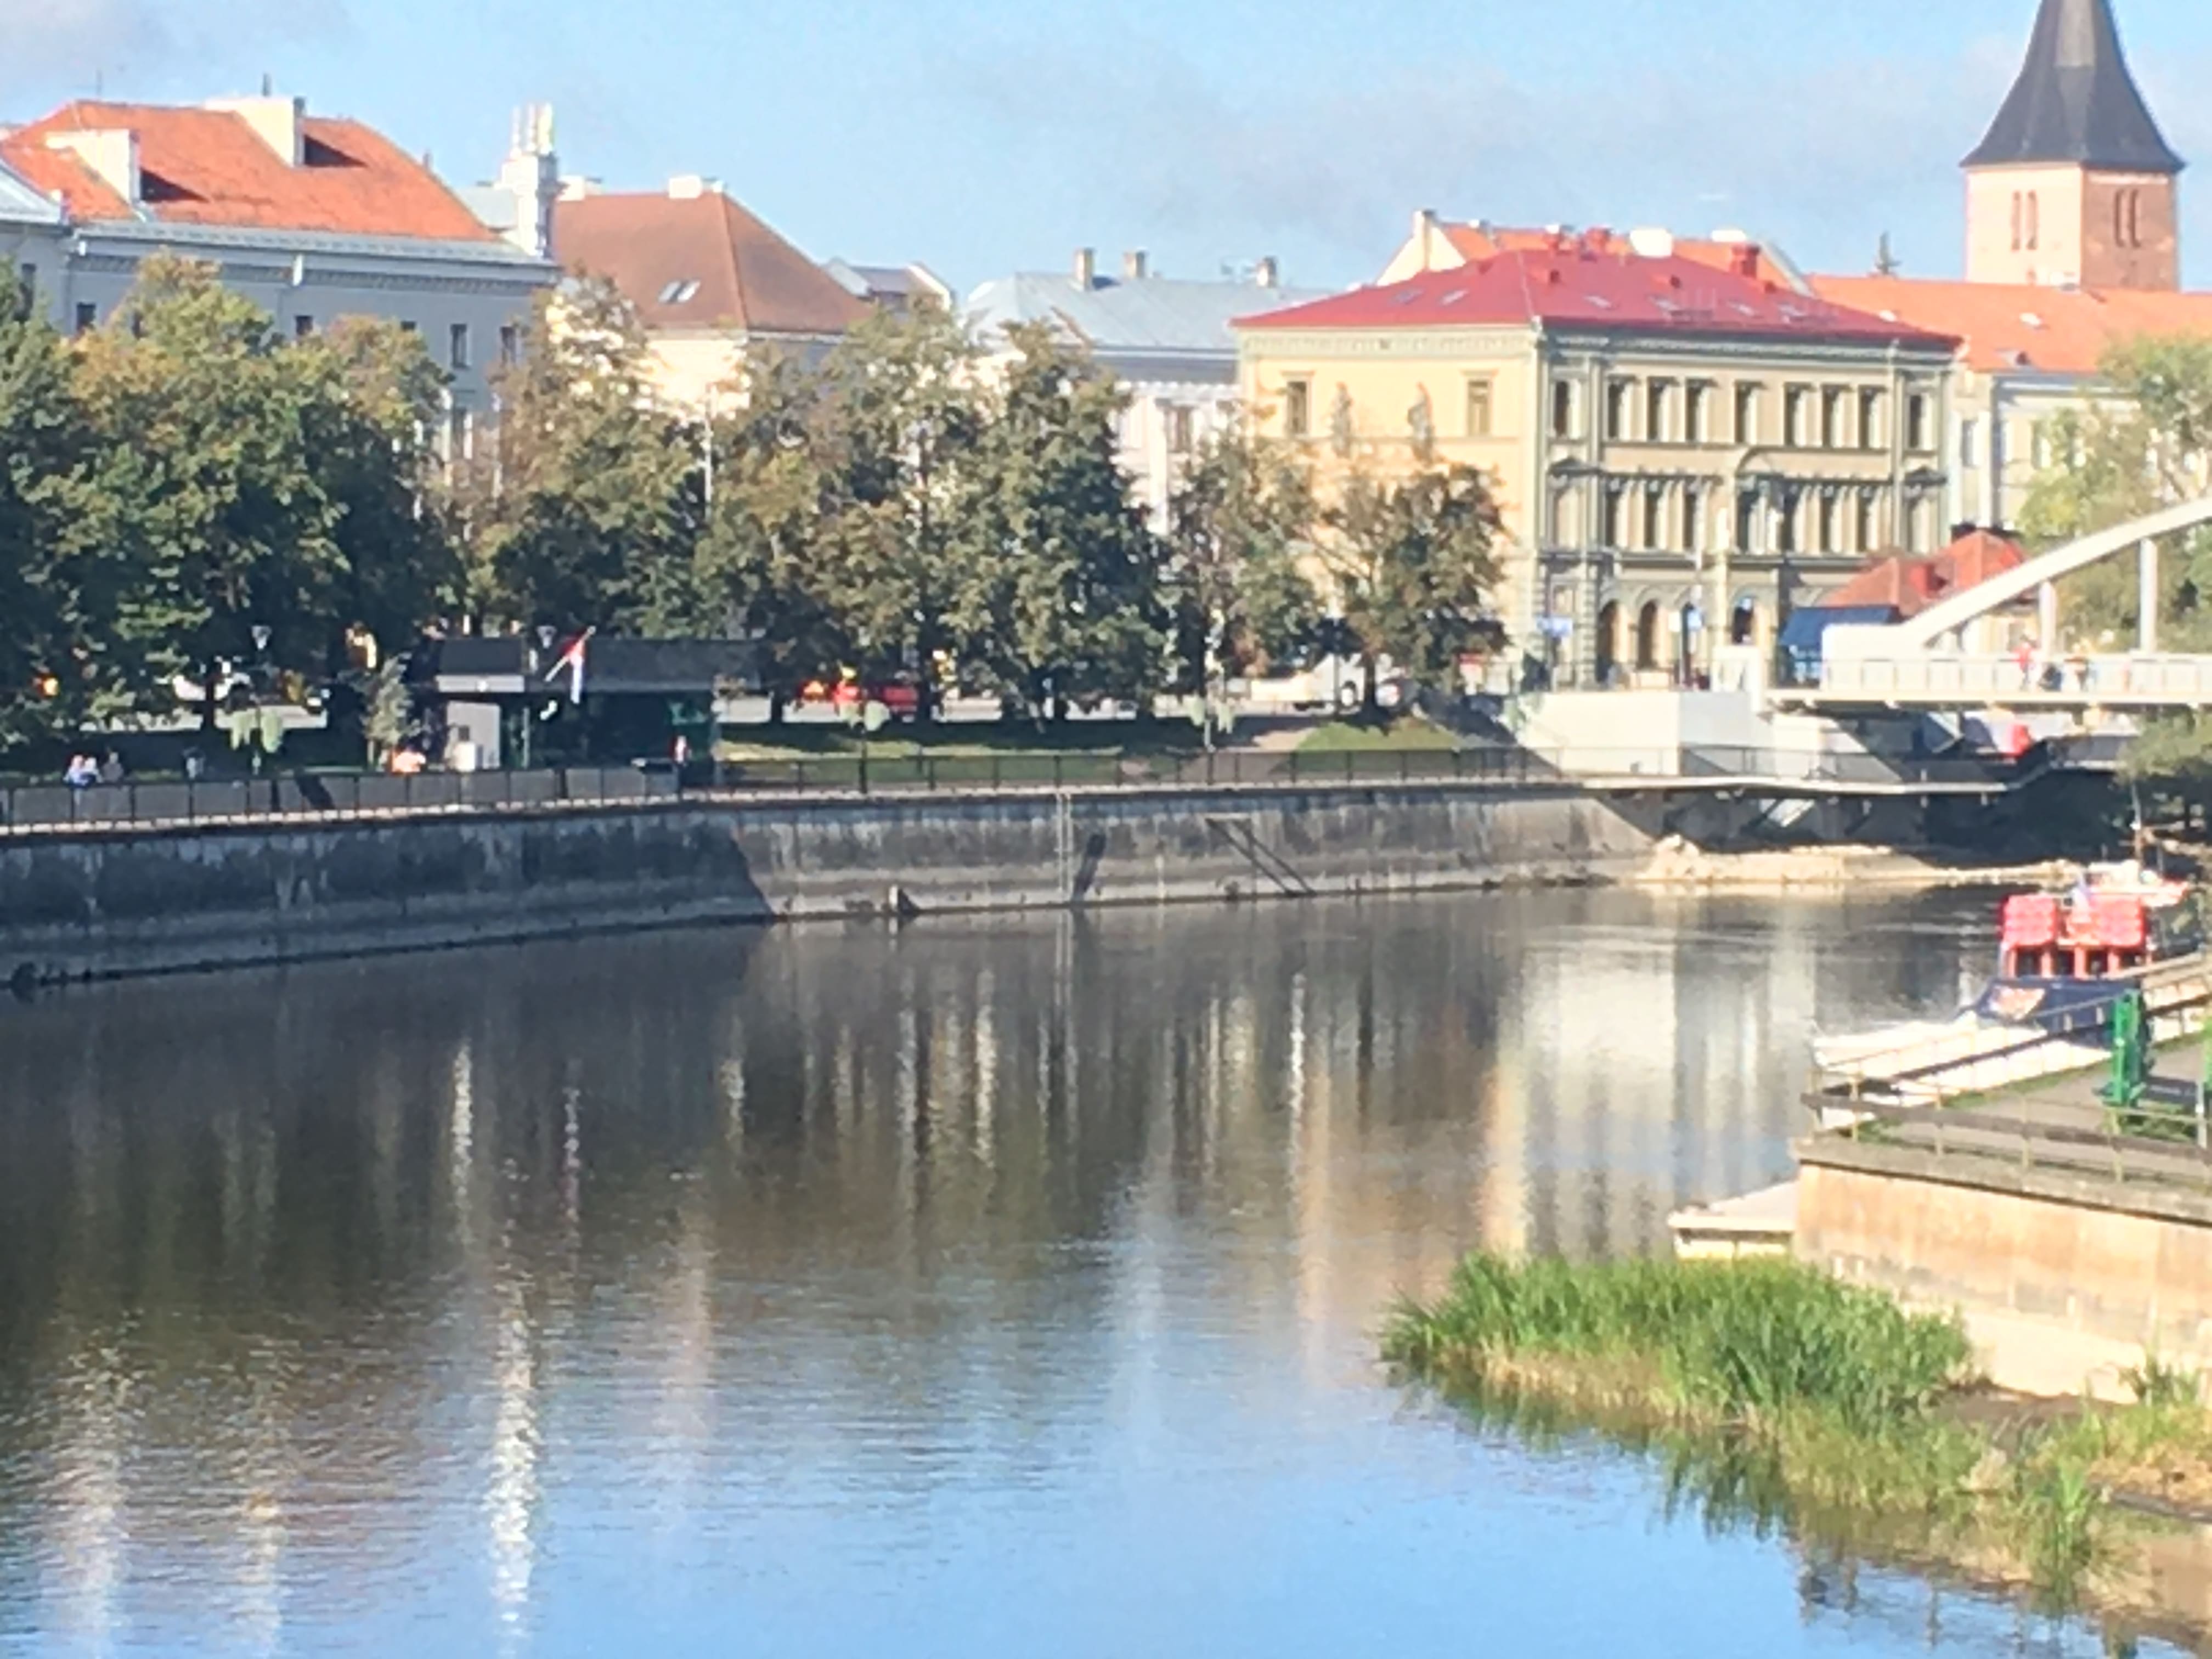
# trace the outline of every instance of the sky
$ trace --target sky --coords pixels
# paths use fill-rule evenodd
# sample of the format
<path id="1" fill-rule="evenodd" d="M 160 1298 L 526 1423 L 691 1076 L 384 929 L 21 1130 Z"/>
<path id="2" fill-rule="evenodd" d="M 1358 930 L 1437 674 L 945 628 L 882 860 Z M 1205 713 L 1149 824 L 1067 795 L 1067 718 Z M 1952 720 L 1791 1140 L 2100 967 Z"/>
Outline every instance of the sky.
<path id="1" fill-rule="evenodd" d="M 1884 232 L 1908 274 L 1957 275 L 1962 255 L 1959 162 L 1992 118 L 2024 50 L 2035 0 L 1373 0 L 1368 6 L 1301 0 L 0 0 L 0 120 L 27 119 L 79 94 L 178 102 L 257 88 L 264 73 L 315 111 L 365 118 L 462 184 L 489 177 L 506 146 L 511 108 L 534 100 L 556 106 L 562 167 L 620 188 L 657 188 L 678 172 L 711 175 L 817 258 L 926 263 L 962 289 L 1012 270 L 1065 269 L 1075 248 L 1146 249 L 1164 273 L 1201 277 L 1274 253 L 1292 283 L 1334 287 L 1372 278 L 1405 237 L 1416 209 L 1505 222 L 1746 229 L 1814 270 L 1865 270 Z M 2212 7 L 2201 0 L 2115 0 L 2131 64 L 2174 147 L 2212 168 L 2212 102 L 2186 95 L 2212 76 Z M 2185 175 L 2183 241 L 2188 280 L 2212 287 L 2212 183 Z"/>

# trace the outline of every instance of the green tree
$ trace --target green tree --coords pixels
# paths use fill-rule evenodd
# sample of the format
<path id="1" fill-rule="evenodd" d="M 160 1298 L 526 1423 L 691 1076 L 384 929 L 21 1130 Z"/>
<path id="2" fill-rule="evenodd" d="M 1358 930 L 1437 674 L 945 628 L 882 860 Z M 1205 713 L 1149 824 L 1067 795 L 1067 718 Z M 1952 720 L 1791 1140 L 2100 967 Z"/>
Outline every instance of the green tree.
<path id="1" fill-rule="evenodd" d="M 79 383 L 94 449 L 74 503 L 81 515 L 77 588 L 109 635 L 108 648 L 96 652 L 102 689 L 150 712 L 172 708 L 170 684 L 179 674 L 205 687 L 208 722 L 226 664 L 318 677 L 326 668 L 335 600 L 343 583 L 345 559 L 336 532 L 343 509 L 326 490 L 310 445 L 317 418 L 313 380 L 280 344 L 268 314 L 222 286 L 210 268 L 164 257 L 147 261 L 134 290 L 105 327 L 80 343 Z"/>
<path id="2" fill-rule="evenodd" d="M 695 423 L 665 409 L 654 392 L 647 335 L 635 309 L 610 283 L 581 278 L 540 299 L 519 361 L 496 376 L 501 415 L 493 441 L 470 469 L 457 501 L 456 520 L 469 548 L 473 593 L 487 623 L 651 635 L 694 631 L 704 620 L 694 568 L 702 504 L 702 436 Z"/>
<path id="3" fill-rule="evenodd" d="M 1168 585 L 1173 602 L 1179 689 L 1201 691 L 1218 675 L 1239 675 L 1284 664 L 1310 645 L 1322 615 L 1319 597 L 1306 572 L 1321 522 L 1310 471 L 1293 450 L 1251 432 L 1239 422 L 1205 441 L 1176 483 L 1169 500 Z"/>
<path id="4" fill-rule="evenodd" d="M 2035 480 L 2021 514 L 2021 532 L 2039 546 L 2052 546 L 2198 496 L 2212 485 L 2212 337 L 2144 336 L 2118 343 L 2106 354 L 2100 374 L 2106 389 L 2086 407 L 2053 416 L 2044 434 L 2055 459 Z M 2199 530 L 2177 548 L 2170 542 L 2161 564 L 2159 618 L 2160 635 L 2182 649 L 2212 647 L 2212 533 Z M 2116 560 L 2081 571 L 2061 585 L 2062 611 L 2069 632 L 2091 642 L 2125 643 L 2136 636 L 2140 606 L 2134 562 Z"/>
<path id="5" fill-rule="evenodd" d="M 1008 331 L 1013 354 L 992 394 L 962 514 L 963 617 L 982 665 L 1003 690 L 1039 717 L 1063 718 L 1069 702 L 1102 698 L 1142 702 L 1159 688 L 1169 649 L 1160 583 L 1160 547 L 1132 499 L 1117 454 L 1116 422 L 1124 396 L 1082 353 L 1062 343 L 1047 325 L 1025 325 Z"/>
<path id="6" fill-rule="evenodd" d="M 322 488 L 340 513 L 333 532 L 343 563 L 337 599 L 338 621 L 350 632 L 364 631 L 376 641 L 378 658 L 406 649 L 428 623 L 453 614 L 463 599 L 464 571 L 438 508 L 443 465 L 430 441 L 441 419 L 446 380 L 418 336 L 386 321 L 349 318 L 289 349 L 291 364 L 304 380 L 309 445 Z"/>
<path id="7" fill-rule="evenodd" d="M 823 529 L 838 509 L 836 477 L 823 464 L 826 394 L 821 380 L 787 357 L 765 352 L 754 356 L 728 404 L 733 412 L 714 423 L 714 489 L 699 552 L 699 586 L 703 605 L 717 614 L 720 632 L 758 639 L 763 680 L 775 720 L 807 680 L 834 674 L 856 651 L 853 633 L 829 591 L 836 573 L 825 554 L 833 539 Z"/>
<path id="8" fill-rule="evenodd" d="M 30 305 L 12 300 L 21 290 L 14 267 L 0 261 L 0 744 L 54 734 L 91 714 L 93 632 L 75 585 L 70 534 L 71 484 L 86 456 L 88 441 L 65 344 Z"/>
<path id="9" fill-rule="evenodd" d="M 2036 479 L 2022 512 L 2021 532 L 2038 546 L 2051 547 L 2201 495 L 2212 485 L 2212 337 L 2145 336 L 2118 343 L 2106 353 L 2100 374 L 2106 389 L 2084 409 L 2056 416 L 2045 434 L 2055 459 Z M 2212 532 L 2201 529 L 2162 548 L 2156 618 L 2161 644 L 2182 650 L 2212 650 Z M 2141 607 L 2136 563 L 2126 558 L 2091 567 L 2061 583 L 2061 612 L 2067 632 L 2088 645 L 2124 647 L 2137 637 Z M 2212 729 L 2198 716 L 2153 719 L 2130 750 L 2125 768 L 2137 780 L 2166 784 L 2200 801 L 2212 797 Z"/>
<path id="10" fill-rule="evenodd" d="M 1376 706 L 1379 658 L 1386 654 L 1421 684 L 1441 692 L 1456 692 L 1460 659 L 1474 652 L 1497 648 L 1504 635 L 1488 605 L 1499 575 L 1495 550 L 1502 524 L 1486 473 L 1475 467 L 1426 462 L 1404 478 L 1383 480 L 1364 470 L 1354 471 L 1328 518 L 1333 533 L 1329 561 L 1345 618 L 1360 647 L 1365 706 Z"/>
<path id="11" fill-rule="evenodd" d="M 906 671 L 917 676 L 925 719 L 936 710 L 939 658 L 963 658 L 967 643 L 953 623 L 962 506 L 969 495 L 984 423 L 975 350 L 953 318 L 927 306 L 902 317 L 878 313 L 852 331 L 823 364 L 823 396 L 814 426 L 817 459 L 828 478 L 818 548 L 818 589 L 859 668 L 874 675 Z"/>

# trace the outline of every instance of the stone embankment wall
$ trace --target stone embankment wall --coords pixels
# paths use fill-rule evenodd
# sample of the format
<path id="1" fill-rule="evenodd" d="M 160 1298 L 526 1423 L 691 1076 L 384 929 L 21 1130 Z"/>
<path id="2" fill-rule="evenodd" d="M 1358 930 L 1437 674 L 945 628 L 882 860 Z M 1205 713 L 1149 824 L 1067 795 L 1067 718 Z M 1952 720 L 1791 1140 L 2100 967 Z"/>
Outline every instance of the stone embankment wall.
<path id="1" fill-rule="evenodd" d="M 1188 901 L 1226 901 L 1604 878 L 1637 868 L 1654 844 L 1651 833 L 1605 803 L 1568 789 L 1514 794 L 1448 787 L 663 803 L 617 808 L 476 812 L 427 817 L 81 832 L 0 839 L 0 979 L 38 981 L 330 957 L 674 924 Z"/>
<path id="2" fill-rule="evenodd" d="M 2053 1353 L 2096 1357 L 2104 1347 L 2145 1351 L 2193 1366 L 2212 1365 L 2212 1190 L 2196 1192 L 2154 1180 L 2124 1182 L 2009 1164 L 1996 1158 L 1941 1158 L 1923 1149 L 1824 1139 L 1801 1146 L 1796 1251 L 1800 1259 L 1918 1301 L 1960 1307 L 1972 1327 L 1982 1313 L 2014 1316 L 2053 1333 Z M 2057 1361 L 2062 1388 L 2077 1387 L 2093 1365 L 2075 1358 Z M 2084 1340 L 2061 1347 L 2054 1339 L 2067 1333 Z"/>

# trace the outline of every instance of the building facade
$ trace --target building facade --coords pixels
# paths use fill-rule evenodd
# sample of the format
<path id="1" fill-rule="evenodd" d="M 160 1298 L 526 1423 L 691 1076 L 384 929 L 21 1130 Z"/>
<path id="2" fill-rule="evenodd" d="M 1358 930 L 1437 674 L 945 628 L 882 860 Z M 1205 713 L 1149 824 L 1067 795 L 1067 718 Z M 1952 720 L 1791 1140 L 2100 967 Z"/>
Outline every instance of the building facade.
<path id="1" fill-rule="evenodd" d="M 500 239 L 422 164 L 370 127 L 348 119 L 311 116 L 299 99 L 264 95 L 182 107 L 78 101 L 0 138 L 0 162 L 43 195 L 64 222 L 57 258 L 36 263 L 38 299 L 56 326 L 77 333 L 100 325 L 131 289 L 146 258 L 167 253 L 213 264 L 224 283 L 269 310 L 280 331 L 304 337 L 347 316 L 391 319 L 419 333 L 449 380 L 448 449 L 465 451 L 493 410 L 489 371 L 516 351 L 532 303 L 556 276 L 553 265 Z"/>
<path id="2" fill-rule="evenodd" d="M 568 180 L 552 213 L 553 253 L 565 269 L 611 281 L 634 305 L 648 334 L 659 392 L 672 405 L 701 409 L 739 376 L 750 354 L 763 348 L 813 363 L 869 314 L 871 307 L 724 191 L 718 181 L 684 174 L 659 192 L 605 192 L 584 180 Z"/>
<path id="3" fill-rule="evenodd" d="M 27 296 L 40 294 L 41 283 L 65 258 L 66 240 L 64 219 L 59 205 L 8 167 L 0 163 L 0 259 L 13 266 L 18 285 Z"/>
<path id="4" fill-rule="evenodd" d="M 965 310 L 967 325 L 990 360 L 1004 361 L 1009 326 L 1043 322 L 1088 351 L 1123 387 L 1128 400 L 1120 426 L 1120 460 L 1156 525 L 1164 525 L 1172 489 L 1190 455 L 1236 420 L 1240 403 L 1237 319 L 1323 298 L 1322 291 L 1284 289 L 1275 260 L 1261 259 L 1245 280 L 1198 281 L 1156 276 L 1142 252 L 1125 254 L 1119 276 L 1101 272 L 1091 250 L 1082 250 L 1067 273 L 1021 273 L 985 283 L 971 292 Z"/>
<path id="5" fill-rule="evenodd" d="M 1327 489 L 1355 465 L 1385 472 L 1411 466 L 1422 453 L 1482 468 L 1492 476 L 1508 535 L 1499 614 L 1524 661 L 1554 684 L 1583 685 L 1688 679 L 1711 667 L 1715 644 L 1769 645 L 1779 618 L 1844 581 L 1871 553 L 1932 550 L 1943 543 L 1949 376 L 1955 342 L 1935 333 L 1805 296 L 1760 276 L 1758 249 L 1744 246 L 1734 268 L 1718 268 L 1648 240 L 1635 247 L 1595 230 L 1240 322 L 1242 395 L 1266 431 L 1304 447 Z"/>

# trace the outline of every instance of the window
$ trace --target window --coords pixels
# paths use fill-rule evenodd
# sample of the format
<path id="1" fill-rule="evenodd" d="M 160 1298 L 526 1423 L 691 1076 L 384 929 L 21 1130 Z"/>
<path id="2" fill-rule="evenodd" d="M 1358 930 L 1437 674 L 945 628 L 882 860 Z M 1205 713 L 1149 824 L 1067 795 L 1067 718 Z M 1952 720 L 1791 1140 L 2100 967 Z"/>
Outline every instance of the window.
<path id="1" fill-rule="evenodd" d="M 1708 441 L 1711 435 L 1709 420 L 1711 386 L 1705 382 L 1691 382 L 1686 389 L 1684 438 L 1688 443 L 1701 444 Z"/>
<path id="2" fill-rule="evenodd" d="M 1666 549 L 1668 541 L 1666 509 L 1666 489 L 1662 483 L 1654 481 L 1647 483 L 1644 489 L 1642 545 L 1650 550 Z"/>
<path id="3" fill-rule="evenodd" d="M 311 313 L 297 313 L 292 321 L 295 338 L 303 340 L 313 337 L 315 332 L 315 320 Z"/>
<path id="4" fill-rule="evenodd" d="M 2024 248 L 2029 252 L 2038 249 L 2039 236 L 2039 200 L 2038 192 L 2031 191 L 2024 194 L 2025 216 L 2024 220 L 2025 230 Z"/>
<path id="5" fill-rule="evenodd" d="M 1797 551 L 1800 544 L 1798 520 L 1802 502 L 1792 493 L 1778 501 L 1773 517 L 1775 551 L 1785 555 Z"/>
<path id="6" fill-rule="evenodd" d="M 502 364 L 512 365 L 517 362 L 520 357 L 520 331 L 517 325 L 502 325 L 499 331 L 500 359 Z"/>
<path id="7" fill-rule="evenodd" d="M 1680 545 L 1687 551 L 1700 551 L 1705 544 L 1704 530 L 1704 491 L 1700 486 L 1693 483 L 1685 485 L 1682 493 L 1681 532 Z"/>
<path id="8" fill-rule="evenodd" d="M 1617 482 L 1607 485 L 1603 491 L 1601 545 L 1610 548 L 1620 548 L 1623 544 L 1622 508 L 1624 490 Z"/>
<path id="9" fill-rule="evenodd" d="M 37 311 L 37 288 L 38 267 L 34 263 L 24 262 L 17 267 L 19 294 L 19 314 L 26 318 Z"/>
<path id="10" fill-rule="evenodd" d="M 1863 388 L 1859 393 L 1859 443 L 1863 449 L 1872 450 L 1881 448 L 1885 441 L 1882 429 L 1883 393 L 1879 388 Z"/>
<path id="11" fill-rule="evenodd" d="M 1959 423 L 1959 464 L 1962 468 L 1973 468 L 1978 466 L 1978 422 L 1968 417 Z"/>
<path id="12" fill-rule="evenodd" d="M 1856 547 L 1858 551 L 1869 552 L 1876 550 L 1880 541 L 1878 525 L 1878 497 L 1874 490 L 1861 491 L 1856 503 Z"/>
<path id="13" fill-rule="evenodd" d="M 1552 391 L 1551 430 L 1553 438 L 1568 439 L 1576 435 L 1575 387 L 1571 381 L 1563 380 L 1553 382 Z"/>
<path id="14" fill-rule="evenodd" d="M 1825 493 L 1820 497 L 1818 510 L 1818 550 L 1825 555 L 1840 551 L 1840 532 L 1841 506 L 1838 496 L 1832 493 Z"/>
<path id="15" fill-rule="evenodd" d="M 1820 446 L 1827 450 L 1844 447 L 1845 392 L 1840 388 L 1828 387 L 1821 392 Z"/>
<path id="16" fill-rule="evenodd" d="M 2024 248 L 2025 222 L 2024 196 L 2022 192 L 2016 191 L 2012 193 L 2010 204 L 2010 246 L 2013 252 L 2020 252 Z"/>
<path id="17" fill-rule="evenodd" d="M 1656 443 L 1668 441 L 1671 436 L 1670 408 L 1674 389 L 1671 382 L 1655 380 L 1647 384 L 1645 434 L 1646 441 Z"/>
<path id="18" fill-rule="evenodd" d="M 455 369 L 465 369 L 470 367 L 471 353 L 470 326 L 465 323 L 457 323 L 451 325 L 449 331 L 449 366 Z"/>
<path id="19" fill-rule="evenodd" d="M 1492 382 L 1488 377 L 1468 380 L 1466 390 L 1466 435 L 1471 438 L 1487 438 L 1492 434 Z"/>
<path id="20" fill-rule="evenodd" d="M 98 326 L 98 307 L 94 302 L 78 302 L 75 308 L 75 331 L 80 335 L 90 332 Z"/>
<path id="21" fill-rule="evenodd" d="M 1932 447 L 1931 419 L 1931 400 L 1925 392 L 1909 393 L 1906 402 L 1906 439 L 1908 449 L 1915 453 L 1925 453 Z"/>
<path id="22" fill-rule="evenodd" d="M 1171 455 L 1182 456 L 1189 453 L 1193 446 L 1193 410 L 1188 405 L 1170 404 L 1163 409 L 1168 451 Z"/>
<path id="23" fill-rule="evenodd" d="M 1311 388 L 1310 380 L 1301 379 L 1287 381 L 1285 387 L 1284 428 L 1286 435 L 1292 438 L 1304 438 L 1310 435 L 1311 414 L 1310 404 Z"/>
<path id="24" fill-rule="evenodd" d="M 2114 202 L 2114 241 L 2116 247 L 2136 250 L 2142 246 L 2140 220 L 2141 191 L 2130 186 L 2117 192 Z"/>
<path id="25" fill-rule="evenodd" d="M 411 319 L 402 319 L 398 325 L 404 334 L 414 335 L 418 332 L 418 325 Z"/>
<path id="26" fill-rule="evenodd" d="M 1790 447 L 1805 447 L 1810 442 L 1809 416 L 1810 389 L 1801 386 L 1790 386 L 1784 391 L 1784 442 Z"/>
<path id="27" fill-rule="evenodd" d="M 2038 422 L 2031 426 L 2031 454 L 2033 466 L 2039 471 L 2051 467 L 2054 458 L 2054 447 L 2047 423 Z"/>
<path id="28" fill-rule="evenodd" d="M 1628 436 L 1629 411 L 1632 385 L 1626 379 L 1607 381 L 1606 391 L 1605 434 L 1609 441 L 1625 441 Z"/>
<path id="29" fill-rule="evenodd" d="M 1754 490 L 1739 493 L 1736 501 L 1735 547 L 1739 551 L 1750 552 L 1757 550 L 1759 510 L 1759 498 Z"/>
<path id="30" fill-rule="evenodd" d="M 1760 413 L 1760 392 L 1758 385 L 1739 384 L 1735 391 L 1735 441 L 1740 445 L 1752 445 L 1759 441 Z"/>

